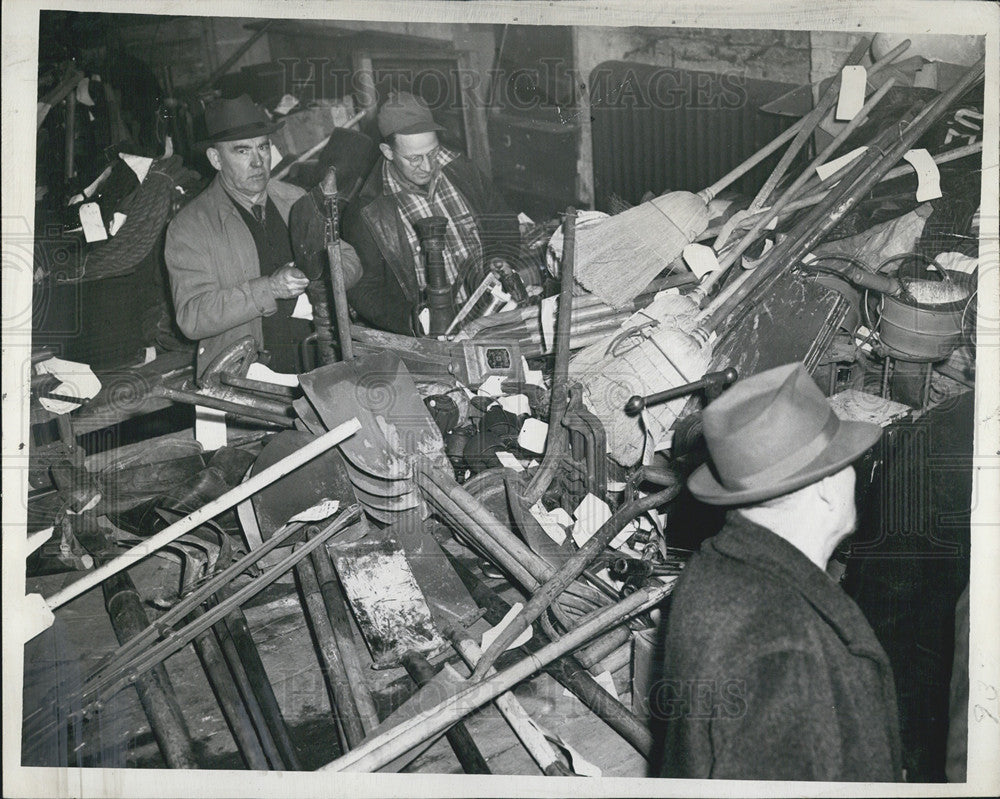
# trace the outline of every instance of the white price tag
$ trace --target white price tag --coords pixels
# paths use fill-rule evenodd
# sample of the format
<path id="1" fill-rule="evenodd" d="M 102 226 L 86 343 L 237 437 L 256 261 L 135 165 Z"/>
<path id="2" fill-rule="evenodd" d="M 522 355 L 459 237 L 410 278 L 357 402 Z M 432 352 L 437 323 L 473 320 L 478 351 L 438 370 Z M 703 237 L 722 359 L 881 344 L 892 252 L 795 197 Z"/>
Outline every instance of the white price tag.
<path id="1" fill-rule="evenodd" d="M 862 146 L 838 158 L 816 167 L 816 172 L 820 179 L 824 181 L 847 164 L 851 162 L 863 154 L 868 147 Z"/>
<path id="2" fill-rule="evenodd" d="M 485 651 L 508 626 L 523 608 L 523 604 L 519 602 L 513 604 L 509 611 L 499 623 L 494 627 L 484 632 L 481 641 L 481 649 Z M 516 648 L 525 644 L 531 639 L 533 632 L 530 624 L 506 649 Z"/>
<path id="3" fill-rule="evenodd" d="M 701 244 L 693 243 L 685 246 L 682 253 L 684 261 L 695 276 L 699 278 L 710 272 L 717 271 L 720 267 L 716 253 L 712 248 Z"/>
<path id="4" fill-rule="evenodd" d="M 841 75 L 841 84 L 835 118 L 838 121 L 847 121 L 853 119 L 864 105 L 867 82 L 867 72 L 864 66 L 858 65 L 851 65 L 843 67 Z"/>
<path id="5" fill-rule="evenodd" d="M 940 186 L 940 174 L 937 166 L 932 157 L 925 148 L 909 150 L 903 158 L 912 165 L 917 175 L 918 183 L 915 198 L 918 202 L 925 202 L 942 197 L 942 192 Z"/>
<path id="6" fill-rule="evenodd" d="M 83 203 L 79 208 L 79 216 L 86 240 L 89 243 L 106 240 L 108 237 L 104 224 L 100 209 L 96 202 Z"/>
<path id="7" fill-rule="evenodd" d="M 313 321 L 313 308 L 307 294 L 304 292 L 298 296 L 291 315 L 292 318 L 300 319 L 309 321 Z"/>

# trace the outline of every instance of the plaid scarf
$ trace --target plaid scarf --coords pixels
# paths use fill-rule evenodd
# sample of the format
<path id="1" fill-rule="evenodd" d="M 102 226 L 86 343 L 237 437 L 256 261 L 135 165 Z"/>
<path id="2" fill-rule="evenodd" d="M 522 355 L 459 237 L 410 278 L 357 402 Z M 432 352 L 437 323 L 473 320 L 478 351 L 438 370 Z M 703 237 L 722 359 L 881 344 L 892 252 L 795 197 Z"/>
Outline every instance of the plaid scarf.
<path id="1" fill-rule="evenodd" d="M 403 222 L 413 259 L 418 286 L 423 291 L 426 284 L 426 277 L 421 258 L 419 242 L 413 223 L 422 218 L 434 215 L 443 216 L 448 219 L 444 257 L 446 273 L 450 282 L 454 283 L 463 265 L 472 257 L 482 258 L 482 247 L 480 234 L 473 214 L 465 198 L 443 171 L 443 167 L 459 156 L 455 153 L 441 148 L 435 159 L 439 174 L 433 198 L 428 198 L 426 188 L 414 186 L 401 180 L 388 160 L 383 161 L 382 173 L 385 193 L 394 195 L 398 211 Z M 457 289 L 456 298 L 460 304 L 466 297 L 464 286 Z"/>

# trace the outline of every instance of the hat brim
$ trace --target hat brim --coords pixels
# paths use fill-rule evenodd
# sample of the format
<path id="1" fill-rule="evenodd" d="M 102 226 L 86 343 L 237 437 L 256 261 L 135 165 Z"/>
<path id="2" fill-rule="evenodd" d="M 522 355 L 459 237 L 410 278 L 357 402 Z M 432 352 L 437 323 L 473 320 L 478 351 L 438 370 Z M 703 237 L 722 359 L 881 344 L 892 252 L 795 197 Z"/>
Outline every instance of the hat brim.
<path id="1" fill-rule="evenodd" d="M 704 464 L 694 471 L 688 479 L 688 487 L 693 496 L 706 504 L 731 506 L 755 503 L 774 498 L 802 488 L 842 469 L 866 452 L 881 436 L 881 428 L 877 425 L 864 422 L 841 421 L 836 433 L 824 452 L 801 470 L 772 485 L 739 490 L 730 490 L 720 483 L 709 464 Z"/>
<path id="2" fill-rule="evenodd" d="M 216 135 L 198 141 L 195 146 L 198 149 L 205 149 L 217 143 L 250 139 L 272 134 L 283 126 L 285 120 L 277 120 L 269 123 L 257 123 L 223 131 Z"/>
<path id="3" fill-rule="evenodd" d="M 386 139 L 390 135 L 413 135 L 423 133 L 443 131 L 447 128 L 432 122 L 419 122 L 402 129 L 393 131 L 388 134 L 383 134 Z"/>

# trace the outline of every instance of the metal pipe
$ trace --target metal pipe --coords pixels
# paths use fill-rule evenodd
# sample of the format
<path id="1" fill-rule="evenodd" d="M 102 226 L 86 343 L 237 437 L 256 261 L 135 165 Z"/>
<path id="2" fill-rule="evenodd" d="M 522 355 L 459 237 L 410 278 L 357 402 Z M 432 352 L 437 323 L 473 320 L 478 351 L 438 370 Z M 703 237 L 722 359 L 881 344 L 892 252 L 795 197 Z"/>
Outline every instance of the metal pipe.
<path id="1" fill-rule="evenodd" d="M 355 638 L 351 625 L 350 610 L 344 597 L 343 590 L 324 546 L 312 553 L 311 559 L 318 581 L 319 589 L 348 680 L 348 688 L 352 695 L 365 734 L 371 733 L 380 723 L 376 706 L 368 687 L 368 682 L 359 656 Z"/>
<path id="2" fill-rule="evenodd" d="M 164 667 L 160 665 L 136 680 L 135 687 L 154 736 L 168 767 L 174 769 L 190 769 L 198 766 L 191 737 L 170 679 Z M 112 576 L 103 586 L 105 605 L 118 642 L 124 643 L 148 627 L 150 622 L 131 577 L 126 572 Z"/>
<path id="3" fill-rule="evenodd" d="M 555 335 L 555 361 L 550 396 L 550 409 L 544 453 L 541 464 L 529 483 L 525 493 L 525 501 L 530 506 L 539 501 L 551 483 L 557 471 L 566 447 L 568 435 L 562 424 L 568 401 L 568 381 L 572 318 L 575 260 L 576 210 L 571 207 L 567 210 L 563 224 L 564 243 L 560 269 L 560 290 Z"/>
<path id="4" fill-rule="evenodd" d="M 364 738 L 366 734 L 349 688 L 349 678 L 343 664 L 333 629 L 320 595 L 318 581 L 312 563 L 305 558 L 296 569 L 304 601 L 303 609 L 311 624 L 318 646 L 324 673 L 331 692 L 331 702 L 333 714 L 343 738 L 342 749 L 355 748 Z"/>
<path id="5" fill-rule="evenodd" d="M 299 771 L 302 767 L 269 678 L 251 633 L 246 617 L 241 609 L 237 608 L 225 618 L 224 622 L 247 675 L 281 759 L 288 770 Z M 216 594 L 221 600 L 231 595 L 232 589 L 228 586 Z"/>
<path id="6" fill-rule="evenodd" d="M 203 406 L 250 419 L 269 423 L 288 428 L 294 427 L 294 420 L 288 416 L 281 415 L 272 411 L 235 402 L 196 392 L 192 392 L 165 386 L 157 386 L 150 392 L 150 396 L 158 396 L 172 401 L 190 405 Z"/>
<path id="7" fill-rule="evenodd" d="M 237 746 L 237 748 L 247 767 L 252 770 L 269 770 L 269 765 L 267 757 L 258 738 L 249 714 L 234 683 L 224 656 L 217 641 L 210 630 L 204 630 L 194 637 L 192 643 L 203 665 L 204 670 Z M 204 610 L 198 609 L 191 614 L 192 620 L 204 615 Z"/>
<path id="8" fill-rule="evenodd" d="M 271 730 L 246 671 L 240 654 L 232 638 L 229 628 L 224 620 L 213 625 L 212 631 L 229 669 L 230 675 L 257 736 L 258 742 L 268 761 L 272 770 L 282 770 L 286 768 L 273 736 Z"/>

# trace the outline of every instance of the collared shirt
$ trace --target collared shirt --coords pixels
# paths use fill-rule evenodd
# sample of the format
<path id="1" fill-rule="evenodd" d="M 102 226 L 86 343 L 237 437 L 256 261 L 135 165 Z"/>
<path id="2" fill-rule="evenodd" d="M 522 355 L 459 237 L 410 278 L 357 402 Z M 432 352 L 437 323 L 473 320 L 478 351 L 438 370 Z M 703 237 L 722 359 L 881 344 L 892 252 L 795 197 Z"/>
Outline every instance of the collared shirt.
<path id="1" fill-rule="evenodd" d="M 442 147 L 434 158 L 438 176 L 433 197 L 428 197 L 428 187 L 419 187 L 401 178 L 387 159 L 382 162 L 384 192 L 394 196 L 413 256 L 418 286 L 422 291 L 426 285 L 426 276 L 420 253 L 419 240 L 413 225 L 417 220 L 434 215 L 445 216 L 448 220 L 444 253 L 445 268 L 449 281 L 454 283 L 461 269 L 470 258 L 482 259 L 482 246 L 480 233 L 471 209 L 466 199 L 442 170 L 459 155 Z M 460 303 L 467 295 L 462 286 L 456 293 L 456 298 Z"/>
<path id="2" fill-rule="evenodd" d="M 259 221 L 263 224 L 266 218 L 267 191 L 262 192 L 257 197 L 250 199 L 241 194 L 226 189 L 226 193 L 235 204 L 245 210 L 251 212 L 256 219 L 258 215 L 253 209 L 256 205 L 260 210 Z"/>

